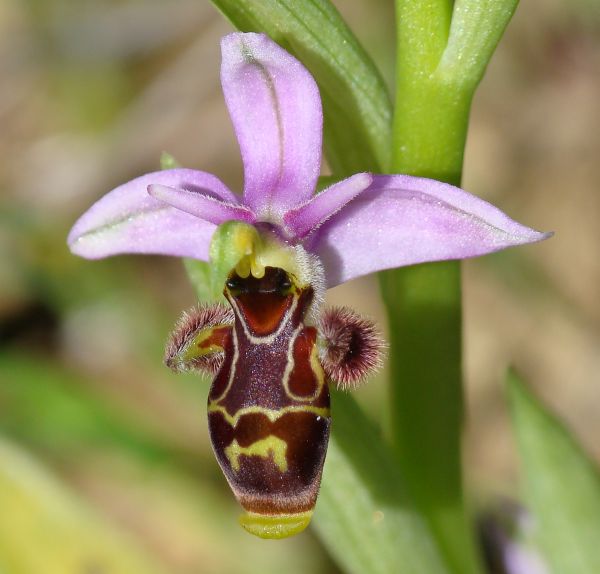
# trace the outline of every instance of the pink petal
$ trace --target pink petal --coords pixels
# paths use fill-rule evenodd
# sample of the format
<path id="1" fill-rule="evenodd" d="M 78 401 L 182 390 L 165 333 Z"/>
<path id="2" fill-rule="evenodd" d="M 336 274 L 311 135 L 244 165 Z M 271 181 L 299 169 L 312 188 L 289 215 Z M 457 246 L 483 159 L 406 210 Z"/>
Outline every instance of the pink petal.
<path id="1" fill-rule="evenodd" d="M 535 231 L 516 222 L 494 206 L 458 188 L 433 180 L 400 175 L 392 176 L 375 176 L 371 186 L 321 227 L 308 247 L 320 257 L 326 270 L 327 286 L 331 287 L 360 276 L 381 270 L 431 261 L 468 258 L 500 250 L 508 247 L 540 241 L 552 235 Z"/>
<path id="2" fill-rule="evenodd" d="M 285 226 L 291 235 L 299 239 L 305 237 L 314 231 L 360 193 L 369 187 L 373 178 L 371 174 L 365 173 L 358 173 L 329 187 L 302 205 L 287 212 L 284 217 Z"/>
<path id="3" fill-rule="evenodd" d="M 197 190 L 226 201 L 237 201 L 235 196 L 218 178 L 206 173 L 188 169 L 173 169 L 146 174 L 118 187 L 100 199 L 75 223 L 68 237 L 68 243 L 73 253 L 91 259 L 95 259 L 123 253 L 144 253 L 191 257 L 204 260 L 208 260 L 208 246 L 216 225 L 174 208 L 148 195 L 147 186 L 157 184 L 189 190 Z"/>
<path id="4" fill-rule="evenodd" d="M 255 218 L 253 213 L 247 208 L 243 206 L 225 202 L 212 198 L 200 193 L 183 189 L 178 189 L 162 185 L 153 184 L 148 187 L 148 193 L 156 199 L 180 210 L 217 225 L 229 220 L 238 220 L 250 223 L 254 222 Z"/>
<path id="5" fill-rule="evenodd" d="M 254 211 L 260 219 L 278 222 L 287 210 L 310 199 L 315 189 L 321 160 L 322 112 L 318 89 L 312 77 L 300 63 L 265 35 L 234 33 L 223 38 L 221 78 L 225 98 L 241 150 L 245 177 L 244 203 Z"/>

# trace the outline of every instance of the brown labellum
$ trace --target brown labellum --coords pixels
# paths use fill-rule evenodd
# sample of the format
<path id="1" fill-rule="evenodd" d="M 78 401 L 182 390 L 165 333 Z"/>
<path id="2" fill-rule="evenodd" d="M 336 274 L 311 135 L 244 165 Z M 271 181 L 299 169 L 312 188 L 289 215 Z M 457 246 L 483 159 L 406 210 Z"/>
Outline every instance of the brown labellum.
<path id="1" fill-rule="evenodd" d="M 266 267 L 262 277 L 242 277 L 232 271 L 223 292 L 233 311 L 226 313 L 221 306 L 200 308 L 182 318 L 167 346 L 166 363 L 177 371 L 192 369 L 209 370 L 219 364 L 208 398 L 209 431 L 215 455 L 232 490 L 246 512 L 240 519 L 242 526 L 255 535 L 265 538 L 283 538 L 300 532 L 308 525 L 316 502 L 328 443 L 331 423 L 328 380 L 335 377 L 340 386 L 350 386 L 380 361 L 382 342 L 371 324 L 346 309 L 337 309 L 325 314 L 321 323 L 322 333 L 307 322 L 314 295 L 312 285 L 300 285 L 294 276 L 278 267 Z"/>

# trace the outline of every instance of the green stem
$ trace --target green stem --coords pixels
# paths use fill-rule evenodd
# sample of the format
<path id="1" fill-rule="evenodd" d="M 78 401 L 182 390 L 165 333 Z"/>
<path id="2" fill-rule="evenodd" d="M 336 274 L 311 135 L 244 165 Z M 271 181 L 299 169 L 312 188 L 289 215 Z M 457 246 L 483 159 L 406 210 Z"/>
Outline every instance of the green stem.
<path id="1" fill-rule="evenodd" d="M 443 262 L 388 271 L 380 275 L 381 289 L 389 316 L 391 385 L 390 390 L 390 417 L 392 440 L 410 488 L 428 520 L 452 571 L 462 574 L 479 573 L 480 567 L 471 526 L 464 508 L 461 467 L 461 434 L 463 410 L 461 359 L 461 294 L 460 265 L 456 262 Z M 453 3 L 449 0 L 397 0 L 397 87 L 393 134 L 392 172 L 430 177 L 454 184 L 460 183 L 464 150 L 472 92 L 436 73 L 448 41 Z"/>
<path id="2" fill-rule="evenodd" d="M 454 261 L 393 270 L 380 274 L 380 284 L 387 309 L 390 335 L 390 399 L 392 439 L 406 480 L 418 504 L 427 518 L 453 572 L 464 574 L 478 571 L 471 529 L 464 510 L 461 471 L 461 427 L 463 408 L 461 377 L 461 327 L 460 266 Z"/>

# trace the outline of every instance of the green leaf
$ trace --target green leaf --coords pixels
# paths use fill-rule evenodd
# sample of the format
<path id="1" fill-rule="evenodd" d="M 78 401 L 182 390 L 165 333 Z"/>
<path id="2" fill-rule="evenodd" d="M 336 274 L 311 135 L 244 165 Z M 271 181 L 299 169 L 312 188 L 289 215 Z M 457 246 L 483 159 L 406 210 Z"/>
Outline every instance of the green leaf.
<path id="1" fill-rule="evenodd" d="M 471 97 L 464 89 L 459 90 L 453 85 L 445 85 L 435 74 L 447 44 L 452 15 L 452 2 L 448 0 L 396 0 L 397 45 L 396 50 L 396 97 L 394 114 L 392 171 L 437 179 L 457 185 L 460 184 Z"/>
<path id="2" fill-rule="evenodd" d="M 520 0 L 455 0 L 449 36 L 447 45 L 435 74 L 438 81 L 459 86 L 463 86 L 468 90 L 474 90 L 483 76 L 487 66 Z"/>
<path id="3" fill-rule="evenodd" d="M 381 171 L 389 165 L 392 113 L 390 100 L 380 73 L 332 4 L 326 0 L 214 0 L 212 1 L 239 30 L 265 33 L 301 60 L 318 82 L 324 107 L 325 141 L 326 154 L 333 172 L 339 175 L 347 175 L 362 170 Z"/>
<path id="4" fill-rule="evenodd" d="M 397 34 L 398 38 L 397 51 L 396 95 L 394 117 L 393 148 L 393 171 L 428 177 L 459 185 L 471 103 L 476 88 L 517 5 L 517 0 L 431 0 L 396 0 Z"/>
<path id="5" fill-rule="evenodd" d="M 508 387 L 514 426 L 522 468 L 525 501 L 534 518 L 534 538 L 554 574 L 583 574 L 600 572 L 600 476 L 597 469 L 559 420 L 546 409 L 526 387 L 516 374 L 510 373 L 508 377 Z"/>
<path id="6" fill-rule="evenodd" d="M 13 352 L 0 354 L 0 431 L 24 441 L 56 456 L 73 459 L 93 446 L 97 448 L 117 447 L 127 450 L 127 454 L 139 456 L 149 460 L 162 460 L 172 458 L 174 454 L 158 444 L 128 420 L 102 397 L 94 393 L 84 380 L 51 360 L 43 360 L 38 356 Z"/>
<path id="7" fill-rule="evenodd" d="M 333 432 L 328 451 L 321 488 L 313 524 L 326 546 L 346 572 L 360 574 L 436 574 L 447 573 L 428 528 L 416 510 L 407 492 L 391 451 L 350 395 L 333 392 Z"/>
<path id="8" fill-rule="evenodd" d="M 0 437 L 0 565 L 0 570 L 4 569 L 12 574 L 84 572 L 110 572 L 114 574 L 154 574 L 162 571 L 155 563 L 155 559 L 146 555 L 142 548 L 129 536 L 124 536 L 114 527 L 73 495 L 55 478 L 29 456 L 14 445 Z"/>

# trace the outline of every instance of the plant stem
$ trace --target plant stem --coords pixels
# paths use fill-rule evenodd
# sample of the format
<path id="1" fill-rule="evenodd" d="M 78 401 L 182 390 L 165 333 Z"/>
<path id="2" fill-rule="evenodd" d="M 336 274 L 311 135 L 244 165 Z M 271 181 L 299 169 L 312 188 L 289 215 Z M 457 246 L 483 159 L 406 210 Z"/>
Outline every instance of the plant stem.
<path id="1" fill-rule="evenodd" d="M 381 289 L 388 313 L 390 333 L 390 417 L 392 441 L 410 488 L 428 520 L 452 571 L 461 574 L 480 572 L 479 560 L 464 506 L 461 467 L 461 435 L 463 408 L 461 361 L 461 303 L 460 266 L 458 262 L 441 262 L 388 271 L 380 274 Z M 447 43 L 453 3 L 449 0 L 397 0 L 397 60 L 396 103 L 394 119 L 392 172 L 430 177 L 454 184 L 460 183 L 464 150 L 472 92 L 435 73 Z"/>

